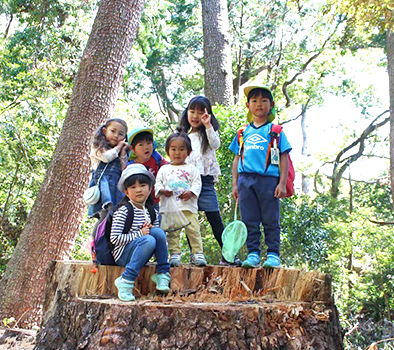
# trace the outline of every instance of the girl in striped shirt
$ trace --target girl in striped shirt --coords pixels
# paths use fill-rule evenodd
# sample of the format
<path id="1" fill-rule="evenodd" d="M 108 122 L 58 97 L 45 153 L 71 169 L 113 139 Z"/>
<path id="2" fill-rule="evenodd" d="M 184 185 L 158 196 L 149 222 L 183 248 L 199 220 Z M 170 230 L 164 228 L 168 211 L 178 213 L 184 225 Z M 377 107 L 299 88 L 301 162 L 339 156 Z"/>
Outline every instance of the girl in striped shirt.
<path id="1" fill-rule="evenodd" d="M 112 251 L 115 261 L 120 266 L 126 266 L 123 274 L 115 280 L 115 284 L 118 290 L 118 296 L 121 301 L 132 301 L 136 299 L 133 294 L 134 282 L 138 275 L 140 270 L 148 261 L 155 254 L 157 261 L 157 273 L 152 276 L 152 280 L 156 283 L 156 289 L 164 293 L 168 293 L 170 280 L 167 245 L 165 232 L 159 228 L 157 213 L 153 208 L 153 201 L 150 194 L 155 181 L 153 174 L 148 171 L 142 164 L 136 163 L 128 166 L 123 172 L 120 179 L 118 185 L 119 190 L 123 191 L 128 199 L 129 204 L 119 206 L 114 213 L 111 230 L 110 240 L 114 247 Z M 127 218 L 131 215 L 133 220 L 129 230 L 125 229 Z"/>

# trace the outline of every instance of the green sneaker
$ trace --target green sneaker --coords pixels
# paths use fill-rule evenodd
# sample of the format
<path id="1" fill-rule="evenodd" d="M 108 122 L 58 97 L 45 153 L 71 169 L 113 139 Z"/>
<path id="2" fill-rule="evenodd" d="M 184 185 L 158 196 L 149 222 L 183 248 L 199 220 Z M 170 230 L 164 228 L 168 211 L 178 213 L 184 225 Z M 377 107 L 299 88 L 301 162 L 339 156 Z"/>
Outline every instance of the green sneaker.
<path id="1" fill-rule="evenodd" d="M 133 295 L 134 281 L 128 281 L 122 278 L 123 277 L 118 277 L 115 281 L 115 286 L 117 287 L 118 291 L 118 298 L 123 301 L 133 301 L 135 300 L 135 296 Z"/>
<path id="2" fill-rule="evenodd" d="M 156 284 L 156 289 L 161 292 L 165 294 L 169 293 L 170 290 L 169 285 L 171 277 L 169 273 L 163 273 L 161 274 L 155 274 L 151 276 L 151 280 Z"/>

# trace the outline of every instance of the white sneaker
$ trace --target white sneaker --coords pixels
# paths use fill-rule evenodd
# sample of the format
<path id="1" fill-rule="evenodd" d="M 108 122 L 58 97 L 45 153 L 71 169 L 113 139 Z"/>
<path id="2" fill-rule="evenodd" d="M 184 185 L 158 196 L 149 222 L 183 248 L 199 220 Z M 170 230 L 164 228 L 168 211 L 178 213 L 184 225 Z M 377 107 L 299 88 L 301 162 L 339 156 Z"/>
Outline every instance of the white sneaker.
<path id="1" fill-rule="evenodd" d="M 169 262 L 171 268 L 172 267 L 176 267 L 181 265 L 181 254 L 179 253 L 174 253 L 172 254 L 171 254 Z"/>
<path id="2" fill-rule="evenodd" d="M 206 266 L 207 264 L 206 260 L 203 253 L 194 253 L 196 254 L 191 254 L 190 259 L 190 263 L 195 265 L 198 266 Z"/>

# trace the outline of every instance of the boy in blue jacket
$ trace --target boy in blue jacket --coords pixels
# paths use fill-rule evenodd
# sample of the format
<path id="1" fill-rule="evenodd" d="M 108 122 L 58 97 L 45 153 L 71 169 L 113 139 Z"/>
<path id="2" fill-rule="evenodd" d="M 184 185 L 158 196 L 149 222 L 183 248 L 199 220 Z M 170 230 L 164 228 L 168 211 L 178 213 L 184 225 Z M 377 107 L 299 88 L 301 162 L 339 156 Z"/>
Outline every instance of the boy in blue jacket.
<path id="1" fill-rule="evenodd" d="M 289 166 L 288 154 L 292 149 L 283 131 L 280 135 L 278 145 L 274 145 L 267 156 L 271 137 L 270 133 L 275 114 L 275 105 L 272 93 L 269 88 L 262 86 L 250 86 L 243 89 L 247 99 L 246 106 L 248 110 L 248 124 L 242 133 L 242 137 L 237 133 L 229 148 L 235 155 L 232 168 L 232 195 L 235 200 L 239 200 L 242 221 L 246 224 L 248 230 L 247 245 L 248 255 L 246 260 L 242 263 L 242 267 L 249 268 L 255 268 L 260 267 L 260 240 L 261 236 L 260 223 L 264 226 L 265 243 L 267 247 L 267 258 L 262 267 L 280 267 L 280 246 L 279 199 L 286 196 L 286 184 Z"/>

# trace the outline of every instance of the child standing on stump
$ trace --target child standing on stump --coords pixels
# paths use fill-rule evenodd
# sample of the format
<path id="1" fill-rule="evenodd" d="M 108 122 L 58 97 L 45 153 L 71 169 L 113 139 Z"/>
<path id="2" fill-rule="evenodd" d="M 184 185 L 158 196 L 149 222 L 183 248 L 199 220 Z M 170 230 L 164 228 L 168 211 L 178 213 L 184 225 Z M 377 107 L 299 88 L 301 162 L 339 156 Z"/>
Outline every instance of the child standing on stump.
<path id="1" fill-rule="evenodd" d="M 115 284 L 118 290 L 118 296 L 121 301 L 132 301 L 136 299 L 133 294 L 134 282 L 138 275 L 140 270 L 148 261 L 155 254 L 157 261 L 157 273 L 152 276 L 152 281 L 156 283 L 156 289 L 163 293 L 168 293 L 170 280 L 167 245 L 165 232 L 158 227 L 158 223 L 157 214 L 153 208 L 153 201 L 150 195 L 151 190 L 155 182 L 154 176 L 141 164 L 131 164 L 123 171 L 117 187 L 124 192 L 129 202 L 132 206 L 133 213 L 128 210 L 128 205 L 119 205 L 113 215 L 113 218 L 110 237 L 110 241 L 114 246 L 112 252 L 116 264 L 120 266 L 126 266 L 123 274 L 115 280 Z M 131 227 L 128 232 L 124 232 L 127 218 L 132 215 L 133 219 Z"/>
<path id="2" fill-rule="evenodd" d="M 175 196 L 177 205 L 191 224 L 184 228 L 191 247 L 191 255 L 190 262 L 197 266 L 206 266 L 206 261 L 203 252 L 203 248 L 198 219 L 198 207 L 197 203 L 201 188 L 201 180 L 199 171 L 194 165 L 184 163 L 191 152 L 191 142 L 186 132 L 181 129 L 168 137 L 166 141 L 166 151 L 171 160 L 171 164 L 165 165 L 161 167 L 157 175 L 157 180 L 155 190 L 157 195 L 168 197 Z M 180 266 L 181 262 L 180 230 L 172 232 L 168 232 L 167 237 L 170 254 L 170 266 Z"/>
<path id="3" fill-rule="evenodd" d="M 110 119 L 95 132 L 92 139 L 92 144 L 90 156 L 92 168 L 92 178 L 89 187 L 96 185 L 99 178 L 100 195 L 100 199 L 96 204 L 88 206 L 88 218 L 94 217 L 99 219 L 94 228 L 105 218 L 109 210 L 120 202 L 124 196 L 123 192 L 118 190 L 117 185 L 121 175 L 122 171 L 126 166 L 127 162 L 127 152 L 128 145 L 126 141 L 127 131 L 127 125 L 125 121 L 121 119 Z"/>
<path id="4" fill-rule="evenodd" d="M 199 171 L 202 182 L 202 188 L 198 200 L 198 211 L 204 211 L 208 221 L 211 227 L 215 238 L 222 249 L 222 237 L 224 227 L 220 213 L 218 201 L 214 185 L 218 180 L 219 175 L 221 174 L 215 151 L 220 147 L 220 140 L 218 132 L 220 126 L 218 121 L 212 111 L 211 103 L 208 98 L 201 96 L 197 96 L 191 99 L 180 120 L 180 126 L 187 131 L 191 140 L 192 148 L 192 152 L 186 160 L 186 162 L 195 165 Z M 225 265 L 242 265 L 240 260 L 237 256 L 234 262 L 228 262 L 222 257 L 220 264 Z"/>
<path id="5" fill-rule="evenodd" d="M 260 224 L 264 227 L 265 242 L 267 246 L 267 258 L 263 265 L 265 267 L 280 267 L 280 248 L 279 199 L 286 196 L 286 184 L 289 166 L 288 154 L 292 149 L 284 133 L 280 133 L 279 142 L 276 149 L 267 154 L 268 146 L 271 140 L 270 132 L 275 115 L 275 106 L 272 93 L 269 88 L 262 86 L 250 86 L 243 89 L 247 98 L 248 118 L 249 123 L 243 132 L 241 145 L 238 131 L 229 148 L 235 155 L 232 170 L 233 177 L 232 184 L 232 195 L 235 200 L 239 199 L 240 208 L 242 221 L 246 224 L 248 230 L 247 245 L 248 255 L 246 260 L 242 263 L 242 267 L 255 268 L 260 266 L 260 239 L 261 235 Z M 266 162 L 267 158 L 271 162 Z"/>

